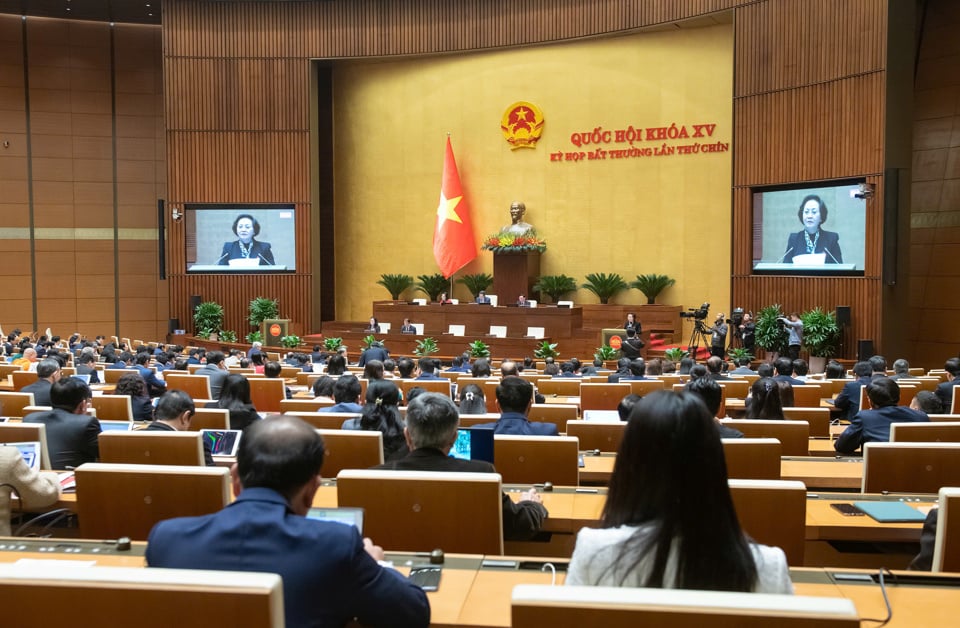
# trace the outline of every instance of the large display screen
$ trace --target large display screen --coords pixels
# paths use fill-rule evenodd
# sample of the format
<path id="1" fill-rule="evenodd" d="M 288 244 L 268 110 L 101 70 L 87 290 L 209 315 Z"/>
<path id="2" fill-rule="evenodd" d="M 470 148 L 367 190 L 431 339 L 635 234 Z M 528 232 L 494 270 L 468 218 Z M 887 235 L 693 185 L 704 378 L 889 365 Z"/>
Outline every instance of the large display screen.
<path id="1" fill-rule="evenodd" d="M 866 201 L 862 189 L 863 180 L 845 180 L 753 189 L 753 272 L 759 274 L 812 274 L 863 275 L 865 254 Z"/>
<path id="2" fill-rule="evenodd" d="M 292 272 L 296 270 L 295 206 L 291 204 L 251 205 L 231 205 L 189 204 L 184 206 L 186 246 L 186 272 L 191 273 L 239 273 Z"/>

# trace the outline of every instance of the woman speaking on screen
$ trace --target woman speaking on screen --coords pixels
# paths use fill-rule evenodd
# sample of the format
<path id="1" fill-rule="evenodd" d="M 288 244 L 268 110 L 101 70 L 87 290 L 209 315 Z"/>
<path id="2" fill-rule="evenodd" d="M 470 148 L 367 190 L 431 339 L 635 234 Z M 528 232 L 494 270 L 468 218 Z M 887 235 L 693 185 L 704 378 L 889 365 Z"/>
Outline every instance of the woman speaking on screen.
<path id="1" fill-rule="evenodd" d="M 839 233 L 823 230 L 820 226 L 826 222 L 828 215 L 828 208 L 818 195 L 807 195 L 803 200 L 798 211 L 798 217 L 804 228 L 800 232 L 790 234 L 784 256 L 784 262 L 793 262 L 796 256 L 811 254 L 824 254 L 824 263 L 831 264 L 837 264 L 842 263 L 842 255 L 839 243 Z"/>
<path id="2" fill-rule="evenodd" d="M 259 265 L 275 265 L 270 243 L 259 241 L 255 239 L 261 230 L 259 222 L 252 216 L 248 214 L 240 214 L 233 223 L 232 230 L 238 238 L 236 241 L 224 243 L 218 265 L 229 265 L 230 260 L 258 260 Z"/>

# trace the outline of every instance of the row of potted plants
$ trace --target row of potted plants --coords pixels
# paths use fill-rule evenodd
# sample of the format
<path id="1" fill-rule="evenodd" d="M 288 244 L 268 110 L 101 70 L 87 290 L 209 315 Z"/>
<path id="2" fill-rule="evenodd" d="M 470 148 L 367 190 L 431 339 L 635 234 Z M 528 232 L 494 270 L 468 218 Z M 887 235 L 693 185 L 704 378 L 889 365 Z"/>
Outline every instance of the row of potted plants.
<path id="1" fill-rule="evenodd" d="M 197 305 L 193 313 L 195 332 L 195 337 L 229 343 L 237 342 L 238 336 L 236 331 L 223 329 L 224 319 L 224 307 L 215 301 L 206 301 Z M 264 297 L 255 297 L 248 305 L 248 322 L 255 329 L 245 336 L 246 343 L 263 342 L 262 333 L 259 329 L 263 320 L 279 318 L 279 304 L 277 300 Z M 295 335 L 289 335 L 281 338 L 281 342 L 284 347 L 294 348 L 300 345 L 301 339 Z"/>

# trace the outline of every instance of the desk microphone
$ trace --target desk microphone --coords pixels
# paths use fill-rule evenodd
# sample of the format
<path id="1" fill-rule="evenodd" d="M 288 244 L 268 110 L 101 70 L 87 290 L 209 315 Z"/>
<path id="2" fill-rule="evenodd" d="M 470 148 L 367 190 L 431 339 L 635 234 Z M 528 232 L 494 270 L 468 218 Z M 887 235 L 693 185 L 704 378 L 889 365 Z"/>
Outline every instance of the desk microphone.
<path id="1" fill-rule="evenodd" d="M 793 249 L 793 247 L 788 247 L 787 249 L 778 261 L 777 263 L 783 263 L 785 258 Z"/>
<path id="2" fill-rule="evenodd" d="M 274 265 L 274 264 L 264 258 L 262 254 L 258 254 L 258 258 L 260 259 L 268 265 Z"/>
<path id="3" fill-rule="evenodd" d="M 230 253 L 229 251 L 220 256 L 217 261 L 216 264 L 218 264 L 231 254 Z"/>
<path id="4" fill-rule="evenodd" d="M 834 263 L 840 264 L 841 262 L 838 260 L 836 258 L 829 250 L 830 249 L 825 248 L 824 250 L 826 254 L 830 256 L 831 259 L 833 259 Z"/>

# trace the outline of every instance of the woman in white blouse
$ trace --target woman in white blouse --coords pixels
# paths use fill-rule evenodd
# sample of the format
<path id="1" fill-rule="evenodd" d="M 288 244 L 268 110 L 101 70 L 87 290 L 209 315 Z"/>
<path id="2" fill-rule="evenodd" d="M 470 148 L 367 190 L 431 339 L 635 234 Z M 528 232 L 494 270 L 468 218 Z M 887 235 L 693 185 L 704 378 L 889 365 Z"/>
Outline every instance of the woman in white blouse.
<path id="1" fill-rule="evenodd" d="M 59 499 L 60 493 L 59 479 L 56 473 L 48 472 L 38 472 L 27 465 L 17 447 L 0 444 L 0 536 L 7 536 L 11 535 L 10 518 L 11 491 L 15 490 L 21 501 L 21 509 L 28 512 L 32 509 L 51 505 Z"/>

